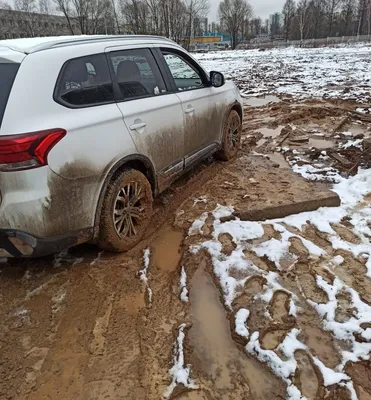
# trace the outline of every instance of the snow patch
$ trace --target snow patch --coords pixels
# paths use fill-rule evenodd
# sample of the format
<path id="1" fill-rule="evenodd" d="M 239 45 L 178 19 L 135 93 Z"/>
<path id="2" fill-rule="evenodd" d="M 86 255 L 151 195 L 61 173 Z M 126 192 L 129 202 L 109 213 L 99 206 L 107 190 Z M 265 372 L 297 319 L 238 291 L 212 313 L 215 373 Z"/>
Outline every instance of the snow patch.
<path id="1" fill-rule="evenodd" d="M 172 380 L 171 384 L 167 387 L 163 394 L 163 399 L 169 399 L 174 390 L 177 385 L 182 384 L 189 389 L 198 389 L 198 387 L 195 382 L 195 381 L 190 378 L 191 369 L 190 365 L 185 366 L 184 353 L 184 342 L 185 336 L 184 329 L 186 328 L 186 324 L 179 325 L 178 335 L 175 347 L 174 346 L 173 367 L 169 370 L 169 374 Z"/>
<path id="2" fill-rule="evenodd" d="M 180 280 L 180 299 L 184 302 L 188 302 L 189 300 L 188 296 L 187 281 L 187 275 L 184 266 L 182 266 Z"/>
<path id="3" fill-rule="evenodd" d="M 249 329 L 248 331 L 247 324 L 248 318 L 250 314 L 249 310 L 245 309 L 241 309 L 236 313 L 235 318 L 235 330 L 238 335 L 242 337 L 248 338 L 249 334 Z"/>
<path id="4" fill-rule="evenodd" d="M 144 266 L 138 273 L 140 279 L 144 284 L 147 291 L 149 303 L 151 306 L 152 302 L 152 295 L 153 297 L 152 289 L 150 288 L 147 274 L 149 266 L 150 260 L 150 249 L 146 249 L 144 252 L 143 258 L 144 262 Z"/>

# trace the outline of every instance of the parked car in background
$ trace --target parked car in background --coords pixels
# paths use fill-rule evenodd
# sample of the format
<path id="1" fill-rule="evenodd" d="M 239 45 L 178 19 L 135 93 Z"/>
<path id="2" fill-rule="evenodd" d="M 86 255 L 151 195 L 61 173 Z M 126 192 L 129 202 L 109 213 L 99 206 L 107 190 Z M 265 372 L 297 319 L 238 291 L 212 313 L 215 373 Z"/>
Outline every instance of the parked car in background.
<path id="1" fill-rule="evenodd" d="M 95 242 L 100 248 L 116 252 L 128 250 L 139 242 L 150 224 L 153 198 L 170 186 L 173 181 L 205 158 L 215 153 L 220 159 L 229 160 L 235 156 L 239 148 L 243 113 L 241 97 L 235 84 L 225 81 L 221 73 L 212 71 L 208 73 L 182 48 L 168 39 L 148 36 L 76 36 L 72 37 L 5 40 L 0 43 L 0 256 L 28 257 L 50 254 L 86 241 Z"/>

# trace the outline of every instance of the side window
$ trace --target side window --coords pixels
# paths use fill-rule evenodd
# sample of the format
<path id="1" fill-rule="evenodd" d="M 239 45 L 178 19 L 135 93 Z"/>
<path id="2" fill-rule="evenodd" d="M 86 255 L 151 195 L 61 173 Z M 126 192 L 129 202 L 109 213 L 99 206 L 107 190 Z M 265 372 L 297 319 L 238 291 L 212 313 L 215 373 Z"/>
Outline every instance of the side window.
<path id="1" fill-rule="evenodd" d="M 87 56 L 70 60 L 64 65 L 56 86 L 56 100 L 64 104 L 68 103 L 73 106 L 78 106 L 82 107 L 109 103 L 114 102 L 113 88 L 106 58 L 104 54 L 98 54 Z"/>
<path id="2" fill-rule="evenodd" d="M 197 89 L 205 86 L 202 78 L 199 72 L 188 62 L 184 58 L 177 54 L 163 51 L 163 55 L 166 62 L 174 79 L 176 86 L 179 91 Z"/>
<path id="3" fill-rule="evenodd" d="M 136 49 L 124 50 L 110 53 L 109 55 L 116 78 L 123 95 L 124 99 L 133 99 L 137 98 L 155 96 L 166 92 L 166 88 L 159 69 L 153 56 L 149 49 Z"/>

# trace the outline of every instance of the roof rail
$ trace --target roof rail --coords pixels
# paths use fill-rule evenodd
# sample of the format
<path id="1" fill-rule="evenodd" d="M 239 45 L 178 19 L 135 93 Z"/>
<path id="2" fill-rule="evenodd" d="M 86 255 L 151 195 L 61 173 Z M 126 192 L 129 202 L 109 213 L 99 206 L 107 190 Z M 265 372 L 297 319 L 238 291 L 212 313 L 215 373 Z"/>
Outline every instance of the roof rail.
<path id="1" fill-rule="evenodd" d="M 54 42 L 46 42 L 35 46 L 32 50 L 32 52 L 35 52 L 53 48 L 66 46 L 78 44 L 82 44 L 90 42 L 100 42 L 120 40 L 146 39 L 155 40 L 161 40 L 170 42 L 175 43 L 170 39 L 165 37 L 152 35 L 97 35 L 96 37 L 90 36 L 85 37 L 81 36 L 74 38 L 59 41 L 57 40 Z"/>

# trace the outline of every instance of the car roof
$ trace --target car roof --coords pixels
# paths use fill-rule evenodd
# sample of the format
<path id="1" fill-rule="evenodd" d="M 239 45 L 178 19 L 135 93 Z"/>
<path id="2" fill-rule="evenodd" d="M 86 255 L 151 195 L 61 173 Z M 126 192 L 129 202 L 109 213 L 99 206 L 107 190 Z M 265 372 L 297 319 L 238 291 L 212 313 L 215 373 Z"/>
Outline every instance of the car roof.
<path id="1" fill-rule="evenodd" d="M 176 44 L 173 41 L 167 38 L 158 36 L 140 35 L 81 35 L 77 36 L 66 36 L 48 37 L 30 38 L 18 39 L 0 40 L 0 48 L 6 48 L 23 53 L 28 54 L 44 50 L 60 47 L 77 45 L 81 44 L 98 43 L 118 41 L 125 41 L 125 44 L 133 44 L 144 40 L 148 42 L 161 44 L 168 43 Z"/>

